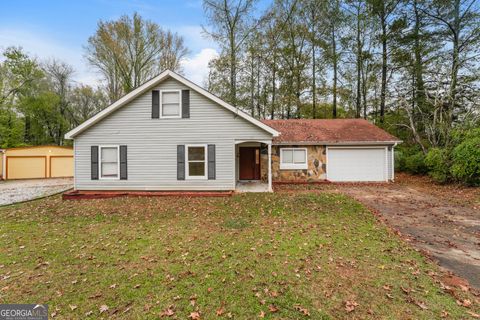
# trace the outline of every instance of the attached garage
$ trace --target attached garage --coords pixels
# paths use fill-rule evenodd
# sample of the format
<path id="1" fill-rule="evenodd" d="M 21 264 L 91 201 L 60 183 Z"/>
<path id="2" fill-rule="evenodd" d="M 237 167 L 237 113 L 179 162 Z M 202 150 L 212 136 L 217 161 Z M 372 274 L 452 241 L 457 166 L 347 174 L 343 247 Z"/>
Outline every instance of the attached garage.
<path id="1" fill-rule="evenodd" d="M 378 147 L 327 147 L 327 179 L 330 181 L 344 182 L 348 181 L 353 182 L 359 181 L 366 182 L 370 182 L 387 181 L 391 179 L 389 172 L 389 161 L 391 161 L 388 147 L 382 146 Z"/>
<path id="2" fill-rule="evenodd" d="M 73 176 L 73 147 L 51 146 L 33 146 L 31 147 L 24 147 L 4 149 L 2 159 L 3 164 L 2 169 L 2 178 L 7 179 L 33 179 L 44 178 L 69 177 Z"/>

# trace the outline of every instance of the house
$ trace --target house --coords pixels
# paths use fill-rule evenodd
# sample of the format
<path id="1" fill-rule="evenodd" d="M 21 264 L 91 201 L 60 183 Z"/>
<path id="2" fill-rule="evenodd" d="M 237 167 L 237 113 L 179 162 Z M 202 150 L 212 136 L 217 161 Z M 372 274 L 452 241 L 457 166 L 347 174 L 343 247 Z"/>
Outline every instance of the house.
<path id="1" fill-rule="evenodd" d="M 66 134 L 65 139 L 74 139 L 75 171 L 74 189 L 78 190 L 193 191 L 207 191 L 242 190 L 253 185 L 255 191 L 272 191 L 272 182 L 281 180 L 387 181 L 393 179 L 393 148 L 399 140 L 364 120 L 296 120 L 260 121 L 239 110 L 174 72 L 167 70 L 123 97 L 99 113 Z"/>

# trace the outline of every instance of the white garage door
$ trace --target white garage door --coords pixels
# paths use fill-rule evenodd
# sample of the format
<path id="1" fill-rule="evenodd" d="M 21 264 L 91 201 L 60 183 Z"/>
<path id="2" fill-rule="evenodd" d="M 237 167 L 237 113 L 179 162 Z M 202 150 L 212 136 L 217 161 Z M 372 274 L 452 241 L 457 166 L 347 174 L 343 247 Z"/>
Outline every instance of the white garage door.
<path id="1" fill-rule="evenodd" d="M 333 181 L 386 181 L 387 170 L 386 151 L 384 147 L 380 148 L 328 148 L 327 171 L 328 180 Z"/>

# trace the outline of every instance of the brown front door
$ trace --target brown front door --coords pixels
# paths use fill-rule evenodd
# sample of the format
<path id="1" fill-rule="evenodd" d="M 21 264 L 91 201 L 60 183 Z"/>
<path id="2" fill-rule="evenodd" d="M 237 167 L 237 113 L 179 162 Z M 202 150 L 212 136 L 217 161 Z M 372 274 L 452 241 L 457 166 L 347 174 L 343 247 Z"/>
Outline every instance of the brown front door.
<path id="1" fill-rule="evenodd" d="M 239 152 L 240 156 L 239 163 L 240 168 L 239 177 L 240 180 L 260 180 L 260 148 L 256 147 L 240 147 Z"/>

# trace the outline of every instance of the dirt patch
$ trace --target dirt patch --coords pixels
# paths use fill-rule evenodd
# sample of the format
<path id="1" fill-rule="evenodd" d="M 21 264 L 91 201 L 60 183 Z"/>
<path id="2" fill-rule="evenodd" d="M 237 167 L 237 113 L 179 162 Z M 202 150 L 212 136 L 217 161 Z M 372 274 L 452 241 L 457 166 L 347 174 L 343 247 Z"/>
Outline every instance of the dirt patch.
<path id="1" fill-rule="evenodd" d="M 476 195 L 479 190 L 472 188 L 463 190 L 456 188 L 433 185 L 429 188 L 425 181 L 410 183 L 404 178 L 400 183 L 381 185 L 348 186 L 336 185 L 335 190 L 351 196 L 364 204 L 379 213 L 386 222 L 411 240 L 413 245 L 419 249 L 427 251 L 438 262 L 440 266 L 464 278 L 476 289 L 480 289 L 480 210 L 476 205 Z M 460 204 L 461 194 L 468 194 L 469 201 L 464 204 Z M 449 188 L 458 192 L 448 192 Z"/>

